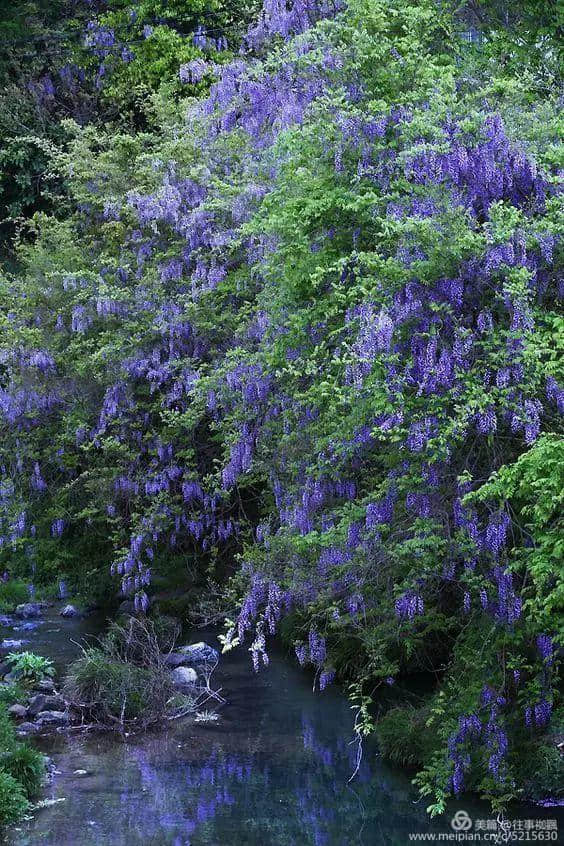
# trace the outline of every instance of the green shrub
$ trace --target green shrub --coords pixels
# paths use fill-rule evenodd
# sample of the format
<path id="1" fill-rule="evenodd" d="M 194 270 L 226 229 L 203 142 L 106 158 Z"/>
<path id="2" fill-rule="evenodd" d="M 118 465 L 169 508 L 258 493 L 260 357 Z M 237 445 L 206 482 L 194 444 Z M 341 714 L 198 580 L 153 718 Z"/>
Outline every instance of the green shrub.
<path id="1" fill-rule="evenodd" d="M 16 745 L 16 739 L 13 724 L 9 717 L 5 706 L 0 703 L 0 750 L 7 752 L 13 750 Z"/>
<path id="2" fill-rule="evenodd" d="M 22 804 L 21 798 L 26 796 L 30 798 L 38 792 L 45 770 L 44 757 L 37 751 L 17 741 L 13 725 L 8 715 L 5 704 L 0 703 L 0 826 L 17 820 L 26 809 L 27 803 Z M 9 801 L 9 794 L 12 790 L 14 794 L 12 805 Z"/>
<path id="3" fill-rule="evenodd" d="M 158 608 L 163 615 L 172 616 L 182 620 L 187 620 L 189 617 L 191 608 L 193 607 L 193 600 L 187 595 L 183 595 L 178 597 L 159 598 L 158 603 Z"/>
<path id="4" fill-rule="evenodd" d="M 45 770 L 45 760 L 43 755 L 36 750 L 19 742 L 12 751 L 0 757 L 0 768 L 9 774 L 22 786 L 27 798 L 31 798 L 39 792 Z"/>
<path id="5" fill-rule="evenodd" d="M 549 746 L 545 737 L 542 741 L 538 739 L 522 745 L 515 766 L 516 775 L 523 788 L 527 798 L 537 800 L 547 796 L 564 796 L 564 758 L 555 744 Z"/>
<path id="6" fill-rule="evenodd" d="M 0 707 L 3 703 L 8 706 L 20 702 L 25 698 L 26 694 L 23 688 L 19 685 L 14 683 L 15 684 L 4 684 L 0 686 Z"/>
<path id="7" fill-rule="evenodd" d="M 384 715 L 379 722 L 376 730 L 382 756 L 396 764 L 412 767 L 421 765 L 424 758 L 426 744 L 425 723 L 427 712 L 424 708 L 417 709 L 411 706 L 394 707 Z"/>
<path id="8" fill-rule="evenodd" d="M 11 672 L 14 676 L 16 680 L 24 684 L 32 684 L 39 681 L 47 676 L 53 676 L 55 672 L 52 662 L 48 659 L 30 652 L 23 652 L 21 653 L 11 653 L 7 655 L 7 659 L 12 668 Z"/>
<path id="9" fill-rule="evenodd" d="M 124 627 L 114 623 L 98 646 L 84 649 L 82 656 L 70 666 L 64 688 L 66 697 L 93 721 L 122 728 L 129 722 L 144 728 L 162 719 L 174 690 L 170 674 L 162 659 L 163 644 L 171 649 L 175 636 L 166 620 L 161 620 L 158 625 L 131 617 Z"/>
<path id="10" fill-rule="evenodd" d="M 24 790 L 22 786 L 12 775 L 0 769 L 0 826 L 5 826 L 16 822 L 22 818 L 29 806 L 29 804 L 24 794 Z"/>
<path id="11" fill-rule="evenodd" d="M 179 633 L 179 627 L 177 622 L 173 617 L 162 614 L 158 614 L 150 620 L 141 621 L 134 617 L 128 617 L 124 625 L 113 623 L 109 628 L 101 643 L 104 651 L 121 660 L 142 666 L 151 666 L 159 662 L 162 653 L 172 650 Z"/>
<path id="12" fill-rule="evenodd" d="M 78 693 L 78 699 L 85 703 L 90 703 L 100 714 L 103 710 L 111 720 L 128 720 L 140 718 L 150 703 L 149 699 L 151 687 L 151 671 L 123 661 L 110 661 L 105 650 L 98 648 L 90 648 L 71 666 L 65 690 Z"/>
<path id="13" fill-rule="evenodd" d="M 0 582 L 0 612 L 7 612 L 11 611 L 19 604 L 26 602 L 29 598 L 28 588 L 25 582 L 18 580 L 11 580 L 6 582 Z"/>

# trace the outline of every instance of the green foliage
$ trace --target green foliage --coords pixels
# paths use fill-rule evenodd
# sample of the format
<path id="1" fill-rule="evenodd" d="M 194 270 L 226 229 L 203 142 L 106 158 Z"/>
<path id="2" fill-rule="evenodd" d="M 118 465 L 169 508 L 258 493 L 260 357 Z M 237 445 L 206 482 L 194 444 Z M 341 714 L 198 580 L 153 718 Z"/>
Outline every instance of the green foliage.
<path id="1" fill-rule="evenodd" d="M 378 722 L 376 732 L 382 754 L 385 758 L 398 765 L 410 767 L 421 766 L 425 760 L 425 746 L 429 741 L 428 734 L 425 724 L 428 716 L 425 708 L 416 708 L 412 706 L 402 706 L 390 709 Z"/>
<path id="2" fill-rule="evenodd" d="M 195 597 L 183 593 L 181 596 L 161 598 L 158 601 L 158 607 L 160 612 L 165 615 L 170 616 L 182 621 L 186 621 L 189 619 L 191 610 L 194 606 Z"/>
<path id="3" fill-rule="evenodd" d="M 99 646 L 84 648 L 81 656 L 69 667 L 64 688 L 66 697 L 91 720 L 120 730 L 127 726 L 146 727 L 163 720 L 174 690 L 169 671 L 163 662 L 161 650 L 172 647 L 176 634 L 174 626 L 163 617 L 154 622 L 131 619 L 122 626 L 115 622 L 101 641 Z"/>
<path id="4" fill-rule="evenodd" d="M 152 97 L 161 88 L 171 100 L 206 91 L 211 75 L 193 85 L 180 83 L 179 72 L 181 65 L 199 56 L 210 62 L 227 60 L 228 52 L 217 52 L 213 45 L 202 50 L 193 45 L 193 33 L 200 24 L 238 46 L 241 29 L 255 10 L 254 2 L 223 3 L 218 0 L 194 0 L 178 3 L 155 0 L 135 4 L 118 0 L 105 4 L 103 13 L 96 17 L 91 4 L 78 1 L 69 13 L 68 3 L 27 0 L 18 4 L 1 3 L 0 21 L 0 233 L 11 238 L 18 224 L 35 211 L 51 209 L 53 200 L 50 167 L 55 145 L 63 146 L 67 140 L 64 119 L 71 116 L 81 123 L 107 123 L 113 119 L 120 125 L 141 126 L 155 119 Z M 105 56 L 87 44 L 88 25 L 101 26 L 114 34 L 114 44 Z"/>
<path id="5" fill-rule="evenodd" d="M 63 64 L 68 53 L 71 25 L 68 30 L 66 23 L 67 8 L 66 3 L 26 0 L 16 4 L 2 2 L 0 12 L 0 231 L 3 237 L 13 235 L 13 224 L 20 216 L 50 205 L 43 193 L 46 188 L 45 175 L 53 148 L 51 141 L 62 142 L 63 136 L 57 124 L 57 111 L 53 97 L 41 103 L 42 80 L 55 73 L 58 64 Z M 6 243 L 2 250 L 2 259 L 8 251 Z M 66 102 L 63 108 L 68 109 L 70 104 Z"/>
<path id="6" fill-rule="evenodd" d="M 561 418 L 546 400 L 547 376 L 563 383 L 564 322 L 543 288 L 556 283 L 561 246 L 548 261 L 538 246 L 563 232 L 558 172 L 562 166 L 561 113 L 556 86 L 558 45 L 551 28 L 552 4 L 483 2 L 449 5 L 426 2 L 352 0 L 342 15 L 285 44 L 276 41 L 248 72 L 252 82 L 289 74 L 324 77 L 324 94 L 263 149 L 244 127 L 217 137 L 183 97 L 202 95 L 226 54 L 193 45 L 192 30 L 205 19 L 224 32 L 249 11 L 208 2 L 147 3 L 110 3 L 96 23 L 112 31 L 119 47 L 103 57 L 74 43 L 75 54 L 98 84 L 94 122 L 57 122 L 62 148 L 7 139 L 3 163 L 19 197 L 4 200 L 13 210 L 33 203 L 33 185 L 48 160 L 57 213 L 36 213 L 18 250 L 22 271 L 0 281 L 0 388 L 28 388 L 13 351 L 48 349 L 55 365 L 35 379 L 39 391 L 58 387 L 63 401 L 39 427 L 32 413 L 22 415 L 25 438 L 11 425 L 2 430 L 0 452 L 7 467 L 17 452 L 29 471 L 11 501 L 8 523 L 26 509 L 26 532 L 2 548 L 0 559 L 26 576 L 31 545 L 39 581 L 51 582 L 63 571 L 80 589 L 111 593 L 110 563 L 126 562 L 132 539 L 154 526 L 165 536 L 187 509 L 172 485 L 151 498 L 142 492 L 159 462 L 158 447 L 171 443 L 185 479 L 198 478 L 218 495 L 215 506 L 241 518 L 242 532 L 222 554 L 215 544 L 203 551 L 185 537 L 174 555 L 150 548 L 155 587 L 177 567 L 177 585 L 195 588 L 230 571 L 234 551 L 246 564 L 224 590 L 229 613 L 249 588 L 249 572 L 304 600 L 282 628 L 285 642 L 304 646 L 312 629 L 324 636 L 332 669 L 348 680 L 359 733 L 372 731 L 374 691 L 391 678 L 426 672 L 437 684 L 423 708 L 395 707 L 377 727 L 384 755 L 420 770 L 415 782 L 438 814 L 452 791 L 453 761 L 448 747 L 463 718 L 473 715 L 489 726 L 484 689 L 496 698 L 496 719 L 511 744 L 502 773 L 493 780 L 488 742 L 468 743 L 468 786 L 501 808 L 508 800 L 553 783 L 557 760 L 548 752 L 544 771 L 538 760 L 548 742 L 543 726 L 526 726 L 525 714 L 543 695 L 558 709 L 558 647 L 562 648 L 564 451 Z M 71 667 L 67 690 L 95 719 L 116 725 L 159 719 L 169 694 L 156 649 L 159 637 L 116 630 Z M 546 203 L 509 196 L 471 212 L 447 186 L 448 178 L 417 182 L 417 160 L 447 151 L 454 132 L 471 149 L 492 143 L 492 113 L 503 119 L 513 163 L 526 159 L 544 176 Z M 368 304 L 381 316 L 391 313 L 415 279 L 428 303 L 427 322 L 418 339 L 433 349 L 451 326 L 473 355 L 456 365 L 457 388 L 433 389 L 411 375 L 417 355 L 410 321 L 400 323 L 396 348 L 373 358 L 360 385 L 346 376 L 359 362 L 354 309 Z M 140 225 L 132 201 L 137 197 L 154 206 L 192 183 L 211 189 L 199 212 L 217 224 L 222 238 L 200 251 L 224 271 L 217 285 L 191 296 L 184 233 L 163 214 Z M 357 494 L 349 502 L 335 495 L 329 521 L 301 533 L 281 519 L 272 490 L 275 476 L 289 502 L 298 504 L 307 484 L 332 477 L 353 455 Z M 268 375 L 280 399 L 257 419 L 250 460 L 232 496 L 220 475 L 252 414 L 226 387 L 236 369 Z M 170 358 L 166 375 L 130 379 L 125 367 L 136 357 L 147 363 L 163 337 L 171 313 L 179 316 L 205 344 L 205 353 Z M 480 533 L 492 514 L 510 515 L 510 540 L 495 559 L 482 549 L 471 563 L 472 541 L 452 519 L 454 505 L 475 510 Z M 499 620 L 487 610 L 495 570 L 510 574 L 524 604 L 518 620 Z M 384 521 L 368 543 L 348 555 L 349 531 L 366 526 L 367 511 L 394 487 L 395 519 Z M 476 266 L 487 268 L 475 303 L 461 300 L 460 314 L 436 286 L 471 276 Z M 407 447 L 410 422 L 426 416 L 438 421 L 424 458 Z M 431 469 L 439 472 L 433 516 L 408 505 Z M 124 408 L 95 436 L 105 395 L 124 382 L 128 390 Z M 519 430 L 525 395 L 543 406 L 542 435 L 529 438 Z M 426 594 L 415 620 L 396 615 L 396 603 L 417 585 Z M 202 82 L 182 87 L 178 68 L 195 57 L 210 63 Z M 386 126 L 371 139 L 370 158 L 353 133 L 369 118 Z M 328 549 L 346 550 L 346 561 L 318 579 L 321 555 Z M 29 474 L 37 460 L 51 483 L 41 497 L 29 488 Z M 530 257 L 522 262 L 488 260 L 495 248 L 510 244 Z M 178 406 L 156 382 L 177 376 L 188 399 Z M 193 598 L 162 597 L 160 610 L 186 616 Z M 138 490 L 113 504 L 125 468 L 132 468 Z M 362 585 L 363 607 L 342 601 L 350 575 Z M 475 422 L 493 405 L 497 428 L 479 438 Z M 551 633 L 555 659 L 541 656 L 535 644 L 540 633 Z M 481 309 L 494 312 L 491 332 L 471 330 Z M 535 327 L 518 332 L 510 322 L 521 310 Z M 254 542 L 257 522 L 273 530 L 266 546 Z M 516 348 L 520 352 L 510 386 L 501 379 Z M 71 331 L 73 316 L 89 308 L 87 328 Z M 402 348 L 407 350 L 402 386 L 393 386 Z M 180 280 L 162 273 L 173 257 L 181 263 Z M 357 456 L 353 448 L 363 432 L 373 445 Z M 250 206 L 246 222 L 237 229 L 238 204 Z M 228 117 L 235 122 L 247 103 L 242 95 Z M 65 534 L 55 539 L 51 526 L 64 515 Z M 472 45 L 462 36 L 472 24 L 481 35 Z M 430 351 L 429 380 L 436 378 L 440 363 Z M 103 318 L 97 306 L 108 301 L 117 307 Z M 532 763 L 529 776 L 519 760 L 521 748 Z M 223 409 L 220 416 L 209 409 L 212 395 Z M 268 327 L 256 343 L 258 317 Z M 125 63 L 120 56 L 123 44 L 133 52 Z"/>
<path id="7" fill-rule="evenodd" d="M 13 750 L 0 755 L 0 771 L 4 771 L 14 778 L 22 787 L 27 798 L 32 799 L 39 791 L 43 780 L 45 769 L 44 756 L 39 752 L 24 744 L 17 744 Z"/>
<path id="8" fill-rule="evenodd" d="M 25 813 L 29 806 L 27 799 L 36 794 L 39 789 L 45 770 L 44 758 L 40 753 L 17 741 L 12 723 L 8 715 L 4 704 L 0 702 L 0 827 L 17 822 Z"/>
<path id="9" fill-rule="evenodd" d="M 191 0 L 191 3 L 173 4 L 162 2 L 131 4 L 113 3 L 95 20 L 96 25 L 113 34 L 114 45 L 102 61 L 95 50 L 84 50 L 81 60 L 99 80 L 100 96 L 99 111 L 123 125 L 128 123 L 138 127 L 154 120 L 153 94 L 162 88 L 169 99 L 177 99 L 186 93 L 197 94 L 204 92 L 209 84 L 210 77 L 193 85 L 182 84 L 179 75 L 180 66 L 198 58 L 212 62 L 223 57 L 212 46 L 203 50 L 193 44 L 193 34 L 202 20 L 215 35 L 224 32 L 227 21 L 222 4 L 211 0 Z"/>
<path id="10" fill-rule="evenodd" d="M 9 773 L 0 770 L 0 826 L 6 826 L 18 822 L 24 815 L 29 808 L 29 804 L 26 798 L 23 786 Z"/>
<path id="11" fill-rule="evenodd" d="M 51 661 L 48 659 L 30 652 L 25 651 L 18 653 L 11 653 L 6 656 L 6 660 L 11 664 L 11 672 L 18 683 L 25 685 L 31 685 L 46 677 L 50 677 L 55 675 L 55 670 Z"/>
<path id="12" fill-rule="evenodd" d="M 554 742 L 550 745 L 536 740 L 524 744 L 521 750 L 520 758 L 516 763 L 516 770 L 519 783 L 523 785 L 523 793 L 528 799 L 541 800 L 549 796 L 562 797 L 564 793 L 564 760 L 561 752 Z"/>
<path id="13" fill-rule="evenodd" d="M 150 672 L 144 668 L 127 663 L 111 661 L 102 649 L 90 648 L 69 668 L 68 685 L 67 690 L 72 689 L 80 701 L 87 703 L 102 703 L 109 717 L 118 720 L 133 720 L 142 717 L 151 704 L 152 677 Z"/>
<path id="14" fill-rule="evenodd" d="M 530 581 L 524 594 L 526 609 L 538 625 L 549 630 L 558 630 L 564 603 L 564 582 L 561 577 L 561 564 L 564 553 L 564 439 L 547 433 L 513 463 L 502 466 L 476 493 L 466 496 L 467 503 L 485 503 L 489 505 L 509 501 L 519 523 L 530 539 L 527 547 L 515 546 L 510 552 L 509 565 L 514 573 L 520 574 L 529 573 Z"/>
<path id="15" fill-rule="evenodd" d="M 11 579 L 6 582 L 0 581 L 0 612 L 6 612 L 13 611 L 16 606 L 27 601 L 29 597 L 27 584 L 21 580 Z"/>
<path id="16" fill-rule="evenodd" d="M 13 726 L 8 714 L 6 707 L 2 704 L 0 707 L 0 749 L 9 750 L 15 748 L 16 740 Z"/>

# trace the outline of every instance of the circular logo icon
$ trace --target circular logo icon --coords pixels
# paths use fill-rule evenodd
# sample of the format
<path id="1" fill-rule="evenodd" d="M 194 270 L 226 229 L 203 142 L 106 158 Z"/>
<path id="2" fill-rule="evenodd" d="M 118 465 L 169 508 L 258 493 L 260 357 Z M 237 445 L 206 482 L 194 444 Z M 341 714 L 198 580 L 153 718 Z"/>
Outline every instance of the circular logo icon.
<path id="1" fill-rule="evenodd" d="M 460 810 L 456 812 L 451 821 L 451 826 L 454 831 L 468 831 L 472 826 L 472 821 L 470 817 L 467 812 L 463 810 Z"/>

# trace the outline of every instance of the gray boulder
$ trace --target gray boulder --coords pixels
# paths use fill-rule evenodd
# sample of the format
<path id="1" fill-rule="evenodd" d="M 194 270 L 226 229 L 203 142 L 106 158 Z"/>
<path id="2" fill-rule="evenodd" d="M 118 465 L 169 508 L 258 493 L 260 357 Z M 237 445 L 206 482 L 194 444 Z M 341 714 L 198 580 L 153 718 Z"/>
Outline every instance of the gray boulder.
<path id="1" fill-rule="evenodd" d="M 80 616 L 80 613 L 76 607 L 71 604 L 67 604 L 60 612 L 60 616 L 67 618 L 71 618 Z"/>
<path id="2" fill-rule="evenodd" d="M 171 669 L 176 667 L 185 666 L 190 664 L 190 660 L 188 656 L 184 654 L 176 652 L 173 652 L 162 656 L 164 664 Z"/>
<path id="3" fill-rule="evenodd" d="M 32 622 L 24 622 L 20 624 L 12 627 L 14 631 L 23 632 L 35 631 L 40 624 L 37 622 Z"/>
<path id="4" fill-rule="evenodd" d="M 47 678 L 41 680 L 35 685 L 34 689 L 39 691 L 43 693 L 53 693 L 55 690 L 55 685 L 54 680 Z"/>
<path id="5" fill-rule="evenodd" d="M 197 681 L 197 673 L 193 668 L 181 666 L 173 669 L 171 674 L 174 684 L 179 687 L 194 687 Z"/>
<path id="6" fill-rule="evenodd" d="M 185 656 L 190 664 L 216 664 L 219 659 L 219 655 L 218 651 L 204 642 L 199 642 L 194 644 L 178 647 L 177 652 Z"/>
<path id="7" fill-rule="evenodd" d="M 16 733 L 19 735 L 23 735 L 32 734 L 37 732 L 41 729 L 36 723 L 28 722 L 24 722 L 19 724 L 16 729 Z"/>
<path id="8" fill-rule="evenodd" d="M 66 710 L 67 706 L 67 702 L 65 700 L 61 695 L 48 695 L 46 698 L 46 710 L 53 710 L 55 711 Z"/>
<path id="9" fill-rule="evenodd" d="M 67 704 L 61 695 L 50 695 L 41 693 L 32 697 L 29 701 L 29 713 L 34 716 L 35 716 L 44 711 L 62 711 L 66 709 Z"/>
<path id="10" fill-rule="evenodd" d="M 69 722 L 69 716 L 65 711 L 51 710 L 46 710 L 39 713 L 36 718 L 37 722 L 41 726 L 48 724 L 61 724 Z"/>
<path id="11" fill-rule="evenodd" d="M 24 603 L 17 606 L 15 612 L 16 616 L 21 619 L 31 618 L 40 616 L 42 612 L 41 611 L 42 606 L 38 603 Z"/>
<path id="12" fill-rule="evenodd" d="M 41 693 L 32 697 L 29 701 L 28 709 L 31 716 L 35 716 L 47 708 L 47 695 Z"/>
<path id="13" fill-rule="evenodd" d="M 24 719 L 27 715 L 27 709 L 23 704 L 16 703 L 8 708 L 8 714 L 16 719 Z"/>
<path id="14" fill-rule="evenodd" d="M 0 648 L 5 649 L 19 649 L 25 644 L 30 642 L 25 639 L 4 639 L 0 644 Z"/>

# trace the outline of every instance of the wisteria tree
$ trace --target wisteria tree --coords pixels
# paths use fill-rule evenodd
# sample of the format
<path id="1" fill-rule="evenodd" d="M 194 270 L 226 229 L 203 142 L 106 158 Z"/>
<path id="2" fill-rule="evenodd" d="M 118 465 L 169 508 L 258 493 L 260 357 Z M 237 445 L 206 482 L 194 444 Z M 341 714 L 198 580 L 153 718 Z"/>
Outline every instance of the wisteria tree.
<path id="1" fill-rule="evenodd" d="M 562 630 L 563 375 L 561 297 L 562 233 L 558 104 L 539 69 L 538 55 L 515 76 L 513 63 L 496 61 L 496 42 L 469 46 L 458 18 L 434 0 L 268 1 L 235 58 L 184 63 L 178 79 L 192 87 L 210 73 L 215 78 L 208 97 L 161 103 L 162 133 L 110 134 L 67 124 L 75 139 L 51 164 L 64 178 L 69 216 L 35 216 L 32 239 L 19 251 L 24 272 L 2 282 L 0 398 L 2 560 L 10 567 L 53 570 L 87 554 L 131 595 L 141 612 L 149 608 L 152 576 L 164 561 L 238 562 L 228 589 L 237 599 L 237 616 L 226 625 L 225 648 L 246 643 L 256 670 L 268 663 L 268 640 L 282 625 L 300 663 L 309 666 L 321 691 L 337 676 L 351 685 L 359 733 L 372 731 L 374 715 L 392 698 L 396 706 L 382 717 L 382 738 L 396 737 L 389 754 L 413 745 L 419 787 L 439 812 L 447 796 L 474 788 L 499 805 L 528 792 L 532 762 L 557 752 L 549 737 L 563 718 L 557 689 Z M 423 672 L 434 680 L 433 691 L 416 712 L 403 706 L 412 675 Z"/>

